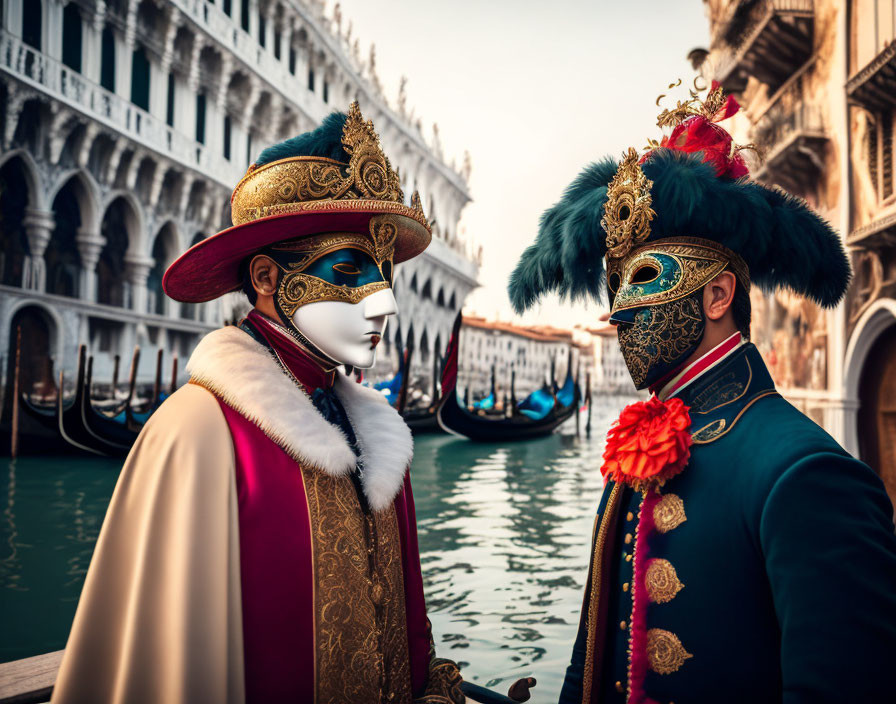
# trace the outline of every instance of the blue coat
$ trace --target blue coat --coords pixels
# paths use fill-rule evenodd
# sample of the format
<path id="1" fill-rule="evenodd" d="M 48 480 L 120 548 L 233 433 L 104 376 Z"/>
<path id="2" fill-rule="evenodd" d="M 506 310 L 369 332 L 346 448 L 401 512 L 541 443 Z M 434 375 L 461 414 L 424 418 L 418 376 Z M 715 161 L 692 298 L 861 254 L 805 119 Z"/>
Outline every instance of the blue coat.
<path id="1" fill-rule="evenodd" d="M 896 545 L 892 506 L 880 479 L 871 468 L 847 454 L 829 435 L 778 395 L 757 349 L 749 343 L 677 394 L 691 409 L 692 454 L 686 470 L 663 486 L 662 514 L 649 542 L 649 559 L 657 559 L 647 609 L 647 626 L 657 637 L 648 641 L 650 668 L 643 683 L 647 697 L 662 704 L 783 702 L 790 704 L 896 701 L 892 664 L 896 655 Z M 641 494 L 610 482 L 604 492 L 597 516 L 591 566 L 580 627 L 560 702 L 626 702 L 629 660 L 629 623 L 632 613 L 633 553 Z"/>

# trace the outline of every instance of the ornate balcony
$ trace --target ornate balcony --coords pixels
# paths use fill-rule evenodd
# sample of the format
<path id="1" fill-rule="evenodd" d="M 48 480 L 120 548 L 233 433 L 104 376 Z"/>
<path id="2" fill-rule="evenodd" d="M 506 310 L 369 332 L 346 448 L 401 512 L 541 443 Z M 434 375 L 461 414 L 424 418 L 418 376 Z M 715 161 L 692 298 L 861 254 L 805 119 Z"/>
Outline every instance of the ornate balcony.
<path id="1" fill-rule="evenodd" d="M 877 300 L 896 297 L 896 213 L 891 213 L 853 230 L 847 238 L 847 245 L 854 251 L 853 260 L 853 280 L 847 297 L 848 331 L 850 335 L 855 325 L 867 309 Z"/>
<path id="2" fill-rule="evenodd" d="M 875 220 L 864 226 L 857 228 L 851 232 L 847 238 L 847 246 L 864 249 L 873 248 L 881 249 L 886 248 L 896 248 L 896 213 L 892 213 Z"/>
<path id="3" fill-rule="evenodd" d="M 803 64 L 810 58 L 813 50 L 814 15 L 814 0 L 742 0 L 733 4 L 730 17 L 720 24 L 716 32 L 716 41 L 731 46 L 730 60 L 718 71 L 716 77 L 727 91 L 738 93 L 743 91 L 750 75 L 770 86 L 770 92 L 776 90 Z"/>
<path id="4" fill-rule="evenodd" d="M 851 77 L 848 81 L 846 87 L 847 95 L 850 102 L 872 110 L 887 110 L 896 106 L 896 42 L 892 42 L 866 66 Z"/>
<path id="5" fill-rule="evenodd" d="M 229 190 L 243 175 L 243 171 L 206 147 L 169 126 L 162 121 L 117 95 L 103 88 L 72 69 L 40 52 L 5 31 L 0 31 L 0 69 L 27 85 L 34 87 L 112 130 L 157 153 L 222 184 Z"/>
<path id="6" fill-rule="evenodd" d="M 757 122 L 751 133 L 752 140 L 764 154 L 764 164 L 752 175 L 759 181 L 776 184 L 795 194 L 804 195 L 812 191 L 823 168 L 825 151 L 829 138 L 826 132 L 820 106 L 798 103 L 789 110 L 779 103 L 766 112 Z"/>

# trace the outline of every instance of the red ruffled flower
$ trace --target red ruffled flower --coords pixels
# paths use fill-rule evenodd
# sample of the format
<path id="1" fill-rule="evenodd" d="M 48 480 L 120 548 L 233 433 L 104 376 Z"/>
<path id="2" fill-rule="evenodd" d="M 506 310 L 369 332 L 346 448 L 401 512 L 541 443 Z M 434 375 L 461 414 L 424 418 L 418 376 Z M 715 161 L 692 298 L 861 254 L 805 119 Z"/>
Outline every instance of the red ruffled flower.
<path id="1" fill-rule="evenodd" d="M 653 396 L 649 400 L 634 403 L 626 407 L 609 431 L 601 472 L 605 479 L 627 484 L 639 491 L 652 487 L 657 488 L 682 471 L 688 463 L 692 441 L 689 431 L 690 423 L 689 409 L 679 398 L 672 398 L 664 402 Z"/>

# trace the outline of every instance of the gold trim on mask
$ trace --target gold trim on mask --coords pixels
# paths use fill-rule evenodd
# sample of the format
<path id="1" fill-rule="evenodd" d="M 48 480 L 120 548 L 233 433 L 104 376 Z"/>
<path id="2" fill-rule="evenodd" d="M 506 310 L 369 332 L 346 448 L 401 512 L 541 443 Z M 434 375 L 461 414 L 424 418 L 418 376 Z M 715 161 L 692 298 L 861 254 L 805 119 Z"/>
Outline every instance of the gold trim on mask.
<path id="1" fill-rule="evenodd" d="M 278 301 L 284 314 L 291 319 L 299 307 L 313 302 L 334 301 L 356 304 L 373 293 L 391 288 L 390 278 L 382 269 L 386 262 L 392 263 L 398 229 L 396 221 L 388 215 L 373 216 L 369 223 L 370 236 L 353 233 L 330 233 L 279 243 L 270 248 L 276 252 L 295 252 L 297 260 L 289 262 L 288 267 L 278 266 L 284 272 L 278 289 Z M 345 248 L 355 248 L 367 253 L 374 259 L 384 280 L 369 283 L 356 287 L 336 285 L 304 272 L 310 265 L 327 254 Z"/>
<path id="2" fill-rule="evenodd" d="M 719 244 L 703 238 L 667 238 L 650 243 L 635 250 L 625 258 L 608 260 L 608 277 L 616 274 L 620 281 L 612 307 L 612 313 L 626 309 L 657 305 L 678 300 L 687 297 L 705 285 L 723 271 L 731 270 L 748 293 L 750 284 L 747 267 L 740 256 Z M 653 255 L 662 254 L 672 257 L 680 266 L 681 276 L 670 289 L 645 295 L 639 295 L 629 290 L 631 278 L 645 263 L 661 268 Z"/>

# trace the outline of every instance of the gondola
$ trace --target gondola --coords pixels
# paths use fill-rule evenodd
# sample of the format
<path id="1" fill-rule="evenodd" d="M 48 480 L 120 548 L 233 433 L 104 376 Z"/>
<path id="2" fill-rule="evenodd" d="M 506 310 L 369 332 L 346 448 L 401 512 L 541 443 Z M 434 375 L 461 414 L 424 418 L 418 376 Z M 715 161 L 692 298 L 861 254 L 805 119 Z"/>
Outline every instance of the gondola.
<path id="1" fill-rule="evenodd" d="M 126 455 L 136 440 L 139 430 L 134 430 L 125 423 L 119 422 L 115 416 L 111 417 L 95 409 L 92 400 L 92 375 L 93 357 L 88 362 L 84 393 L 80 396 L 81 404 L 81 414 L 80 419 L 84 429 L 96 442 L 94 447 L 107 455 Z M 128 404 L 122 410 L 126 412 Z"/>
<path id="2" fill-rule="evenodd" d="M 18 453 L 25 455 L 62 453 L 68 449 L 68 444 L 59 436 L 56 419 L 56 404 L 46 406 L 31 402 L 25 394 L 20 393 L 19 398 L 18 441 Z M 11 452 L 12 436 L 12 403 L 3 411 L 3 420 L 0 424 L 0 440 L 4 454 Z"/>
<path id="3" fill-rule="evenodd" d="M 548 435 L 577 412 L 580 393 L 572 374 L 572 365 L 568 365 L 567 378 L 562 387 L 555 394 L 549 386 L 538 391 L 515 407 L 511 416 L 498 418 L 478 415 L 467 410 L 458 403 L 456 389 L 457 383 L 459 338 L 463 315 L 459 313 L 455 321 L 442 376 L 442 397 L 437 412 L 438 422 L 443 429 L 452 434 L 464 436 L 475 441 L 492 442 L 515 441 Z M 536 404 L 532 398 L 536 395 L 540 396 L 549 395 Z"/>
<path id="4" fill-rule="evenodd" d="M 135 351 L 132 364 L 128 395 L 125 403 L 110 415 L 95 409 L 92 397 L 92 377 L 93 357 L 87 358 L 84 346 L 80 349 L 75 401 L 70 408 L 59 412 L 59 433 L 74 447 L 80 450 L 108 456 L 125 456 L 130 450 L 147 420 L 158 408 L 167 396 L 161 389 L 162 351 L 158 353 L 155 383 L 151 397 L 143 412 L 135 412 L 131 406 L 135 388 L 136 373 L 139 357 L 139 347 Z M 175 357 L 172 375 L 172 391 L 176 383 L 177 358 Z"/>
<path id="5" fill-rule="evenodd" d="M 78 355 L 78 364 L 76 376 L 74 402 L 66 407 L 63 403 L 62 394 L 58 394 L 57 407 L 57 426 L 59 434 L 69 446 L 69 450 L 76 450 L 84 453 L 102 455 L 106 454 L 102 445 L 98 446 L 97 441 L 85 427 L 81 418 L 85 401 L 86 353 L 86 347 L 81 344 Z M 64 388 L 64 372 L 60 371 L 59 389 Z"/>
<path id="6" fill-rule="evenodd" d="M 437 410 L 440 398 L 438 379 L 442 368 L 441 362 L 438 352 L 434 356 L 433 373 L 433 380 L 430 404 L 422 406 L 407 408 L 406 403 L 407 389 L 403 389 L 404 396 L 399 410 L 404 420 L 414 435 L 444 432 L 437 420 Z M 408 355 L 412 352 L 409 348 Z"/>

